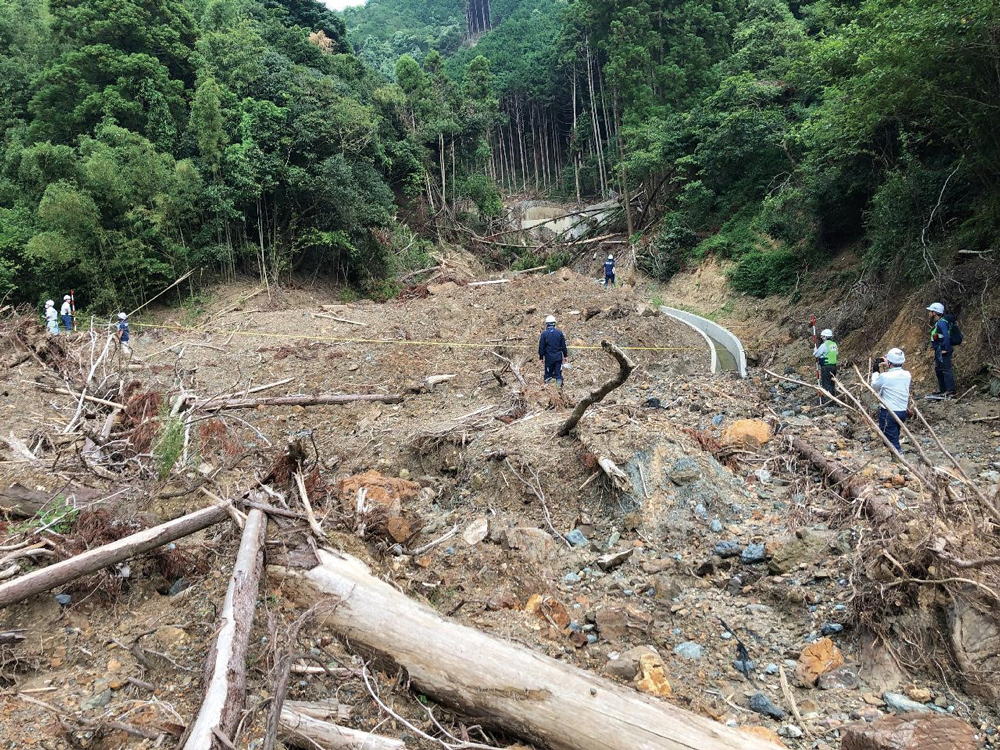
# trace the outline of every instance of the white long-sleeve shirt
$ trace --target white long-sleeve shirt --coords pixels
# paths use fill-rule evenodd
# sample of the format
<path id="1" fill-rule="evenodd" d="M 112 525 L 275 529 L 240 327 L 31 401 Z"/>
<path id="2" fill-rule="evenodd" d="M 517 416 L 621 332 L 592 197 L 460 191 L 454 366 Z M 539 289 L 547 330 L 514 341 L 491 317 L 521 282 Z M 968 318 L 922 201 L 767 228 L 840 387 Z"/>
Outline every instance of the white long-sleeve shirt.
<path id="1" fill-rule="evenodd" d="M 61 316 L 71 315 L 71 306 L 69 300 L 64 300 L 61 306 L 60 311 Z"/>
<path id="2" fill-rule="evenodd" d="M 57 314 L 56 310 L 53 305 L 45 308 L 45 317 L 47 321 L 57 321 Z"/>
<path id="3" fill-rule="evenodd" d="M 871 379 L 871 385 L 881 398 L 887 408 L 897 413 L 908 410 L 909 396 L 912 377 L 910 372 L 899 367 L 892 367 L 884 373 L 873 373 Z"/>

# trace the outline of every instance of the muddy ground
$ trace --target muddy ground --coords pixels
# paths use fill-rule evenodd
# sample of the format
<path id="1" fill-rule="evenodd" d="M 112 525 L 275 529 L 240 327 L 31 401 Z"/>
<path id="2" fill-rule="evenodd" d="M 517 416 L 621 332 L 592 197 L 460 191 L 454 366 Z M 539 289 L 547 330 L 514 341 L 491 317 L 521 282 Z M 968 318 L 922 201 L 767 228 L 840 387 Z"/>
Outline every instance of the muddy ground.
<path id="1" fill-rule="evenodd" d="M 339 304 L 328 289 L 303 287 L 269 295 L 234 286 L 219 290 L 202 311 L 162 310 L 134 322 L 134 359 L 118 357 L 116 367 L 167 403 L 182 389 L 206 397 L 290 379 L 268 393 L 404 393 L 403 403 L 231 411 L 193 423 L 182 458 L 164 480 L 157 477 L 155 439 L 121 495 L 101 504 L 116 529 L 155 523 L 208 504 L 201 487 L 229 499 L 251 488 L 289 443 L 299 439 L 316 466 L 310 482 L 317 514 L 333 544 L 360 556 L 407 594 L 462 622 L 632 685 L 642 678 L 639 656 L 651 650 L 663 661 L 669 685 L 662 698 L 734 726 L 762 728 L 791 748 L 838 748 L 842 726 L 891 713 L 897 696 L 969 720 L 988 744 L 997 727 L 992 621 L 961 609 L 955 599 L 919 601 L 908 593 L 873 600 L 864 580 L 872 523 L 793 454 L 786 440 L 797 434 L 843 465 L 904 516 L 921 510 L 928 494 L 854 418 L 838 410 L 819 410 L 808 388 L 755 375 L 747 381 L 707 373 L 708 355 L 698 334 L 655 312 L 635 289 L 604 290 L 592 279 L 565 272 L 479 287 L 444 283 L 420 286 L 406 302 Z M 202 668 L 239 537 L 226 524 L 180 541 L 172 549 L 10 607 L 0 614 L 0 629 L 25 628 L 27 639 L 3 650 L 0 731 L 6 747 L 148 747 L 171 742 L 197 710 Z M 1000 423 L 973 420 L 997 414 L 996 401 L 972 395 L 958 404 L 929 404 L 924 411 L 942 440 L 984 491 L 996 494 L 1000 473 Z M 262 589 L 248 664 L 250 689 L 237 747 L 259 748 L 273 683 L 274 647 L 300 612 L 271 579 Z M 29 445 L 64 428 L 77 408 L 72 398 L 37 389 L 43 366 L 31 359 L 2 374 L 4 429 Z M 296 672 L 288 698 L 340 701 L 348 726 L 404 738 L 413 747 L 436 747 L 380 713 L 359 679 Z M 0 487 L 17 483 L 56 494 L 68 481 L 112 491 L 114 481 L 71 469 L 73 446 L 41 448 L 35 463 L 0 452 Z M 352 491 L 383 481 L 364 472 L 415 483 L 413 492 L 399 491 L 404 528 L 358 537 Z M 571 438 L 553 436 L 573 404 L 616 369 L 598 345 L 604 337 L 628 348 L 639 366 L 626 385 L 588 412 Z M 543 317 L 556 314 L 573 347 L 570 360 L 564 391 L 543 386 L 535 349 Z M 398 671 L 380 664 L 379 684 L 395 709 L 426 731 L 435 732 Z M 301 647 L 326 664 L 357 665 L 359 658 L 318 625 L 305 626 Z M 801 672 L 803 648 L 828 637 L 845 663 L 813 684 Z M 928 634 L 947 613 L 976 630 L 976 643 L 947 643 Z M 282 560 L 294 530 L 287 525 L 271 537 L 267 562 Z M 616 487 L 596 467 L 598 458 L 612 458 L 627 478 Z M 70 523 L 49 529 L 67 547 L 82 531 Z M 471 739 L 504 747 L 515 739 L 472 730 Z M 11 520 L 2 539 L 15 538 L 38 521 Z M 144 739 L 106 726 L 121 721 L 161 739 Z M 923 430 L 916 435 L 936 462 L 947 460 Z M 780 688 L 781 671 L 787 672 L 800 721 Z M 764 444 L 736 439 L 742 429 L 763 430 Z M 461 734 L 461 718 L 441 709 L 437 716 Z M 775 705 L 773 716 L 760 714 L 760 693 Z M 25 695 L 60 709 L 64 719 L 26 699 Z M 424 380 L 433 374 L 457 376 L 430 387 Z M 455 527 L 455 536 L 414 554 Z M 81 336 L 71 346 L 87 355 Z"/>

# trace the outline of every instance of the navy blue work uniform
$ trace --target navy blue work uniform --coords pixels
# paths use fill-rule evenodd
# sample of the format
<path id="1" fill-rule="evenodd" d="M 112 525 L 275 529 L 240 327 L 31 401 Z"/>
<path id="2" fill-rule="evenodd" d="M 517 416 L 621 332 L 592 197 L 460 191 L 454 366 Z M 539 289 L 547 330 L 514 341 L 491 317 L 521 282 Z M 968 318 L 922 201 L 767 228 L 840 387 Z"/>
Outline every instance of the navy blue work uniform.
<path id="1" fill-rule="evenodd" d="M 954 394 L 955 386 L 952 364 L 952 347 L 949 322 L 943 316 L 935 322 L 931 330 L 931 342 L 935 355 L 935 372 L 938 382 L 938 394 Z"/>
<path id="2" fill-rule="evenodd" d="M 539 338 L 539 359 L 544 361 L 544 381 L 547 385 L 553 378 L 561 387 L 563 383 L 562 370 L 563 359 L 569 356 L 564 334 L 553 325 L 549 325 Z"/>
<path id="3" fill-rule="evenodd" d="M 605 278 L 604 285 L 606 288 L 609 284 L 614 285 L 615 283 L 615 261 L 610 258 L 603 263 Z"/>

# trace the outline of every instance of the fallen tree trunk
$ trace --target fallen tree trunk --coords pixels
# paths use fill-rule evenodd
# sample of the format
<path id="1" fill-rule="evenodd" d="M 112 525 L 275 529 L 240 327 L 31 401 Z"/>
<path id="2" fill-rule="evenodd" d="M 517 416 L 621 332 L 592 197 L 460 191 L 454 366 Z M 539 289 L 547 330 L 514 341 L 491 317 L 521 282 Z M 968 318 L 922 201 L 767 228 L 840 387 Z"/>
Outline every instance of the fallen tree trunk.
<path id="1" fill-rule="evenodd" d="M 389 404 L 403 403 L 403 396 L 398 394 L 393 395 L 375 394 L 353 395 L 331 394 L 319 394 L 315 395 L 226 399 L 207 399 L 194 401 L 192 405 L 194 409 L 201 409 L 209 411 L 251 409 L 261 406 L 297 406 L 340 405 L 357 402 L 381 402 Z"/>
<path id="2" fill-rule="evenodd" d="M 570 416 L 558 430 L 557 435 L 561 437 L 568 436 L 590 406 L 603 400 L 606 396 L 625 382 L 636 366 L 623 351 L 610 341 L 605 340 L 601 342 L 602 349 L 617 360 L 619 367 L 619 372 L 599 388 L 588 395 L 579 402 Z"/>
<path id="3" fill-rule="evenodd" d="M 614 486 L 621 491 L 626 493 L 631 491 L 628 475 L 615 464 L 610 458 L 604 457 L 598 457 L 598 464 L 601 469 L 608 477 Z"/>
<path id="4" fill-rule="evenodd" d="M 139 532 L 86 552 L 0 585 L 0 607 L 6 606 L 125 560 L 228 519 L 228 512 L 224 506 L 212 506 L 179 518 Z"/>
<path id="5" fill-rule="evenodd" d="M 463 712 L 481 724 L 518 736 L 531 743 L 554 750 L 776 750 L 774 745 L 733 731 L 722 725 L 511 642 L 500 640 L 449 620 L 396 590 L 388 583 L 371 575 L 365 565 L 354 558 L 320 549 L 318 554 L 321 564 L 311 570 L 272 568 L 283 580 L 284 595 L 308 605 L 325 596 L 335 596 L 339 604 L 320 615 L 320 620 L 353 643 L 389 656 L 407 671 L 409 677 L 421 691 Z"/>
<path id="6" fill-rule="evenodd" d="M 867 516 L 877 523 L 885 523 L 892 519 L 894 511 L 888 502 L 870 496 L 869 487 L 866 483 L 858 481 L 855 475 L 842 465 L 825 457 L 821 452 L 801 439 L 793 436 L 790 440 L 792 447 L 812 464 L 814 468 L 824 475 L 839 494 L 848 500 L 860 503 Z"/>
<path id="7" fill-rule="evenodd" d="M 318 746 L 327 750 L 405 750 L 406 746 L 402 740 L 394 739 L 344 727 L 325 721 L 286 708 L 282 710 L 280 717 L 280 726 L 282 739 L 297 746 L 312 749 Z"/>
<path id="8" fill-rule="evenodd" d="M 236 559 L 216 628 L 217 634 L 206 659 L 204 696 L 200 709 L 183 746 L 184 750 L 211 750 L 214 745 L 216 732 L 221 733 L 227 740 L 231 739 L 243 709 L 246 689 L 246 659 L 263 565 L 263 544 L 266 536 L 267 520 L 262 510 L 254 509 L 248 513 Z"/>

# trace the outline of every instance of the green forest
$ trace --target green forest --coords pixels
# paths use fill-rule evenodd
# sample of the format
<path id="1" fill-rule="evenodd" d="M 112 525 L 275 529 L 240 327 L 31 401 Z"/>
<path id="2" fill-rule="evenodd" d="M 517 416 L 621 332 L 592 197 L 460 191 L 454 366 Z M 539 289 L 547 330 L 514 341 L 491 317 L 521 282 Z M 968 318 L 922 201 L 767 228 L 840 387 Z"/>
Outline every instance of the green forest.
<path id="1" fill-rule="evenodd" d="M 862 258 L 863 270 L 898 286 L 930 279 L 958 253 L 993 250 L 1000 226 L 1000 4 L 987 0 L 377 0 L 337 15 L 311 0 L 1 0 L 0 16 L 0 298 L 34 303 L 70 288 L 87 289 L 88 303 L 107 308 L 144 300 L 190 268 L 282 278 L 298 272 L 324 273 L 371 297 L 392 296 L 394 273 L 423 264 L 430 241 L 460 240 L 449 227 L 493 227 L 509 195 L 583 202 L 619 198 L 622 228 L 636 245 L 641 269 L 661 281 L 709 256 L 727 260 L 734 289 L 759 296 L 788 292 L 804 272 L 820 273 L 831 256 L 849 247 Z"/>

